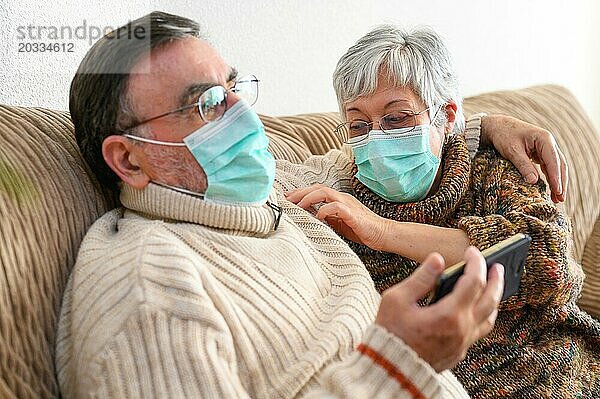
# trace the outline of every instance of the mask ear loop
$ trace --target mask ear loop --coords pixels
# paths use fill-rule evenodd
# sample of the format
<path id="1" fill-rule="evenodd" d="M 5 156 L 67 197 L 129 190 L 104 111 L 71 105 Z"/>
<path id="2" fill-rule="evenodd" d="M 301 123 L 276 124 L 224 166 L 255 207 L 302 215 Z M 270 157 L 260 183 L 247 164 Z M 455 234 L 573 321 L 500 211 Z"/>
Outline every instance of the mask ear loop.
<path id="1" fill-rule="evenodd" d="M 165 188 L 171 189 L 178 192 L 196 197 L 202 199 L 206 198 L 204 193 L 198 193 L 193 191 L 178 187 L 159 182 L 155 181 L 152 181 L 152 183 Z"/>
<path id="2" fill-rule="evenodd" d="M 443 107 L 443 103 L 442 105 L 436 108 L 434 107 L 436 110 L 432 117 L 430 114 L 430 133 L 431 131 L 431 127 L 432 127 L 436 128 L 435 123 L 435 121 L 439 112 Z M 442 157 L 443 149 L 448 142 L 449 140 L 449 135 L 444 134 L 444 141 L 442 145 L 440 147 L 439 154 L 435 156 L 440 159 L 441 162 Z"/>
<path id="3" fill-rule="evenodd" d="M 184 147 L 187 145 L 183 142 L 167 142 L 155 140 L 137 136 L 135 136 L 127 134 L 123 134 L 123 136 L 128 138 L 134 140 L 146 143 L 159 145 L 175 147 Z"/>

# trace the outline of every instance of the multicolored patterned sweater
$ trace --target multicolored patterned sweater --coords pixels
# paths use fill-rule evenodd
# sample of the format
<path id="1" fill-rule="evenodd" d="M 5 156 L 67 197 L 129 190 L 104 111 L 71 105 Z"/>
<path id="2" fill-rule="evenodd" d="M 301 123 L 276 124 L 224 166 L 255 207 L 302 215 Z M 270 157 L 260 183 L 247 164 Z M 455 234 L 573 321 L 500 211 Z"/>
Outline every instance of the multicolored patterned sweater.
<path id="1" fill-rule="evenodd" d="M 482 250 L 516 233 L 527 233 L 533 238 L 518 293 L 501 304 L 496 326 L 490 334 L 472 347 L 464 360 L 453 370 L 473 398 L 600 398 L 600 323 L 578 308 L 576 302 L 581 292 L 584 275 L 580 265 L 571 257 L 570 223 L 549 199 L 543 182 L 533 185 L 524 182 L 516 168 L 493 150 L 480 151 L 471 162 L 464 138 L 457 136 L 445 142 L 442 180 L 436 193 L 419 202 L 402 204 L 388 202 L 373 193 L 356 178 L 352 178 L 353 193 L 360 201 L 381 216 L 400 221 L 416 222 L 463 229 L 473 244 Z M 363 245 L 351 243 L 353 249 L 365 264 L 380 292 L 408 276 L 417 266 L 416 262 L 395 254 L 375 251 Z"/>

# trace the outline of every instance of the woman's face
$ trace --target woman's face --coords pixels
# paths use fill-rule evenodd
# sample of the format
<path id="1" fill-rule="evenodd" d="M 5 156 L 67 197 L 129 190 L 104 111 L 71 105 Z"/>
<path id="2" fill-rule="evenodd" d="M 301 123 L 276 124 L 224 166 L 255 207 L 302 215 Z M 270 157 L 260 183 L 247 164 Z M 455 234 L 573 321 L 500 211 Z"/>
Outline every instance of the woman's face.
<path id="1" fill-rule="evenodd" d="M 428 108 L 416 93 L 411 89 L 404 86 L 393 86 L 384 75 L 380 74 L 376 91 L 371 95 L 358 98 L 350 103 L 346 104 L 345 111 L 346 120 L 350 122 L 354 120 L 362 120 L 368 122 L 374 122 L 372 129 L 382 129 L 379 125 L 379 120 L 384 116 L 391 113 L 403 110 L 408 110 L 418 113 Z M 429 139 L 432 153 L 439 158 L 441 158 L 441 149 L 443 145 L 446 131 L 452 130 L 453 126 L 453 122 L 448 122 L 444 128 L 438 128 L 432 125 L 430 129 L 430 135 Z M 416 125 L 430 124 L 429 111 L 425 111 L 416 116 Z M 438 112 L 446 112 L 446 106 L 443 106 Z M 448 129 L 449 124 L 451 125 L 449 130 Z"/>

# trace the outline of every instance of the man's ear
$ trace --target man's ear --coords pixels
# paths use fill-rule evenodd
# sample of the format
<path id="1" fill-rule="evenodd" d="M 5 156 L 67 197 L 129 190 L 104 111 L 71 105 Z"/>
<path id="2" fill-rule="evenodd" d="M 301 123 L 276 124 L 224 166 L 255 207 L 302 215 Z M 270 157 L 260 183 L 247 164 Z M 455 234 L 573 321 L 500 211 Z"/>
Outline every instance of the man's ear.
<path id="1" fill-rule="evenodd" d="M 143 152 L 133 143 L 125 137 L 116 135 L 110 135 L 103 140 L 102 147 L 102 151 L 103 157 L 108 166 L 116 173 L 123 182 L 137 189 L 142 189 L 146 187 L 151 180 L 141 166 L 140 161 L 143 156 Z"/>
<path id="2" fill-rule="evenodd" d="M 445 133 L 446 135 L 452 132 L 453 131 L 456 118 L 457 106 L 455 102 L 453 101 L 448 101 L 441 111 L 446 111 L 447 122 L 445 125 Z"/>

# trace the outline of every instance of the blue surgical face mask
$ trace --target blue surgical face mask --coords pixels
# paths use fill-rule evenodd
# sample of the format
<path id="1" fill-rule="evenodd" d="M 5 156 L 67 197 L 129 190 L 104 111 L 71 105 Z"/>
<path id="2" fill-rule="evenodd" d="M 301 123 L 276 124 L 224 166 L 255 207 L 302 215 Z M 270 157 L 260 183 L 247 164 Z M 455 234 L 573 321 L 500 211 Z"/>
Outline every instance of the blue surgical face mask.
<path id="1" fill-rule="evenodd" d="M 245 100 L 239 100 L 232 107 L 228 109 L 220 120 L 208 123 L 184 138 L 182 143 L 169 143 L 127 135 L 125 136 L 133 139 L 154 144 L 176 146 L 186 146 L 203 169 L 207 177 L 207 190 L 202 196 L 207 201 L 219 202 L 242 205 L 261 205 L 265 203 L 273 186 L 275 174 L 275 161 L 272 155 L 268 150 L 268 139 L 265 134 L 264 127 L 258 116 Z M 191 194 L 198 195 L 198 193 L 193 193 L 180 189 Z"/>
<path id="2" fill-rule="evenodd" d="M 441 160 L 431 152 L 429 139 L 430 124 L 416 126 L 413 130 L 407 129 L 397 129 L 384 132 L 380 130 L 371 130 L 368 134 L 351 139 L 347 142 L 352 148 L 358 170 L 356 176 L 358 180 L 379 196 L 390 202 L 414 202 L 424 199 L 434 182 Z"/>

